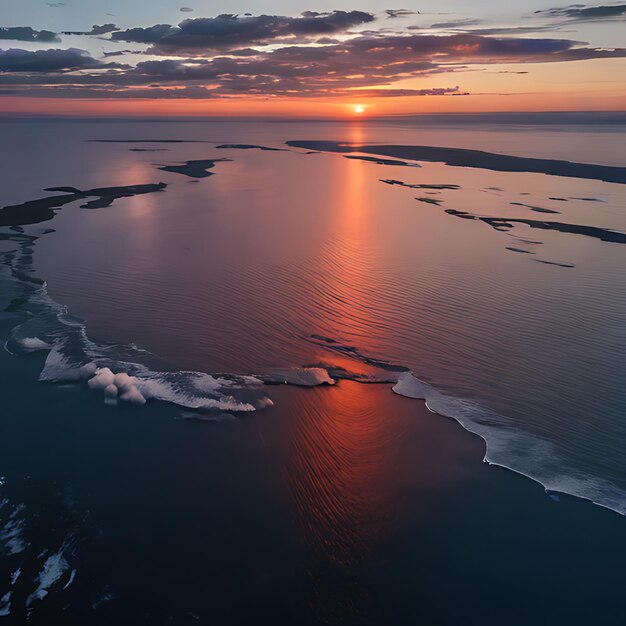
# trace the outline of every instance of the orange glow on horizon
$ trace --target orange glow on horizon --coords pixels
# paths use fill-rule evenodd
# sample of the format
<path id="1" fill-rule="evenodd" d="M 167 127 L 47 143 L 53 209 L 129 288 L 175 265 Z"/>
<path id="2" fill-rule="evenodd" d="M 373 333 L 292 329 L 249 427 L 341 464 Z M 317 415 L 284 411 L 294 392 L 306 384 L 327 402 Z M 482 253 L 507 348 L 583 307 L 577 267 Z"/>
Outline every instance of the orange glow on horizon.
<path id="1" fill-rule="evenodd" d="M 120 116 L 135 117 L 165 117 L 169 116 L 192 117 L 221 117 L 345 118 L 362 117 L 366 111 L 375 109 L 377 116 L 394 115 L 409 115 L 425 113 L 466 113 L 554 111 L 613 111 L 626 110 L 626 95 L 616 92 L 609 94 L 586 93 L 582 94 L 562 93 L 526 93 L 512 94 L 506 97 L 488 94 L 480 94 L 461 97 L 451 96 L 402 97 L 388 98 L 379 97 L 371 98 L 367 105 L 354 104 L 341 99 L 317 98 L 285 98 L 277 99 L 244 98 L 217 100 L 179 99 L 77 99 L 6 96 L 0 98 L 0 114 L 9 115 L 89 116 L 112 117 Z"/>
<path id="2" fill-rule="evenodd" d="M 339 96 L 321 82 L 318 94 L 308 96 L 262 95 L 243 92 L 225 97 L 193 98 L 176 98 L 181 86 L 173 86 L 167 90 L 169 98 L 134 98 L 133 87 L 119 90 L 122 97 L 96 98 L 81 98 L 63 97 L 63 91 L 56 97 L 35 96 L 10 94 L 0 96 L 0 114 L 126 117 L 176 116 L 185 117 L 221 117 L 342 118 L 347 120 L 365 116 L 410 115 L 425 113 L 468 113 L 558 111 L 626 111 L 626 87 L 616 77 L 623 75 L 626 64 L 626 58 L 602 60 L 584 60 L 565 63 L 523 63 L 475 65 L 471 70 L 455 72 L 454 79 L 443 76 L 435 84 L 431 77 L 410 77 L 389 83 L 390 93 L 384 97 L 385 86 L 375 89 L 373 93 L 360 93 L 358 88 L 346 90 Z M 428 93 L 431 88 L 444 88 L 459 84 L 459 95 L 410 95 L 422 91 Z"/>

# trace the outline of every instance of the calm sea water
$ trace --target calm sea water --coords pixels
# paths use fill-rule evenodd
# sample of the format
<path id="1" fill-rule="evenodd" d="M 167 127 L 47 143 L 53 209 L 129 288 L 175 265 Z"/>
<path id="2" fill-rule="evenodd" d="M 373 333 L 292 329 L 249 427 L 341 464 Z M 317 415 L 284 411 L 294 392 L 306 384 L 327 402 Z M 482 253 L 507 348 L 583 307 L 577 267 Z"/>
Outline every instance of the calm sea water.
<path id="1" fill-rule="evenodd" d="M 516 155 L 626 167 L 624 126 L 432 126 L 399 122 L 331 123 L 2 122 L 2 207 L 47 196 L 44 188 L 66 186 L 87 189 L 165 182 L 166 191 L 116 199 L 110 207 L 86 211 L 73 201 L 48 222 L 4 232 L 4 334 L 9 340 L 0 367 L 8 387 L 1 445 L 6 455 L 2 539 L 7 558 L 1 605 L 12 619 L 42 619 L 68 611 L 69 618 L 177 623 L 249 623 L 375 623 L 390 622 L 473 623 L 498 617 L 520 592 L 536 598 L 523 602 L 519 619 L 584 619 L 603 611 L 604 623 L 620 623 L 617 568 L 624 551 L 624 518 L 552 492 L 572 494 L 626 513 L 626 309 L 625 246 L 589 236 L 516 225 L 500 229 L 445 213 L 447 208 L 487 217 L 555 221 L 626 232 L 626 186 L 599 181 L 421 163 L 421 168 L 383 165 L 331 154 L 216 147 L 221 144 L 250 144 L 278 148 L 295 139 L 459 147 Z M 402 377 L 396 391 L 425 398 L 433 410 L 457 420 L 487 441 L 487 459 L 540 481 L 552 494 L 516 475 L 480 464 L 484 444 L 442 417 L 424 412 L 421 403 L 394 395 L 387 385 L 365 385 L 343 379 L 333 388 L 300 389 L 263 386 L 248 377 L 290 379 L 312 365 L 344 378 Z M 152 394 L 174 403 L 104 407 L 101 394 L 69 379 L 88 359 L 148 379 Z M 157 168 L 196 159 L 221 159 L 201 180 Z M 215 395 L 215 379 L 221 380 L 217 411 L 202 411 L 203 392 Z M 229 407 L 266 407 L 269 397 L 274 406 L 233 418 Z M 458 189 L 417 188 L 386 184 L 382 179 Z M 577 602 L 562 606 L 572 583 L 580 587 Z M 552 606 L 545 583 L 559 577 Z M 181 371 L 214 374 L 200 380 Z M 36 383 L 41 371 L 55 385 Z"/>

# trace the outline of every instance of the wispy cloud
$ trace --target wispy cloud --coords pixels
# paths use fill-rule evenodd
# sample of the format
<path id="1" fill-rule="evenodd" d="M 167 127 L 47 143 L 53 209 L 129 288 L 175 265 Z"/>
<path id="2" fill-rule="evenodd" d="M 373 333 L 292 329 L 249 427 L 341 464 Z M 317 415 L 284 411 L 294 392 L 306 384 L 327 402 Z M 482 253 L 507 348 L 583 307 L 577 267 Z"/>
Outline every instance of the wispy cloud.
<path id="1" fill-rule="evenodd" d="M 574 20 L 601 20 L 617 18 L 626 18 L 626 4 L 592 6 L 588 6 L 581 4 L 574 4 L 563 7 L 559 7 L 536 11 L 535 14 L 548 17 L 567 18 Z"/>
<path id="2" fill-rule="evenodd" d="M 78 35 L 97 36 L 107 34 L 116 31 L 120 30 L 116 25 L 111 23 L 100 25 L 93 25 L 91 31 L 66 31 L 62 34 L 73 35 Z"/>
<path id="3" fill-rule="evenodd" d="M 408 17 L 409 16 L 416 15 L 420 13 L 419 11 L 404 9 L 386 9 L 385 12 L 388 19 Z"/>

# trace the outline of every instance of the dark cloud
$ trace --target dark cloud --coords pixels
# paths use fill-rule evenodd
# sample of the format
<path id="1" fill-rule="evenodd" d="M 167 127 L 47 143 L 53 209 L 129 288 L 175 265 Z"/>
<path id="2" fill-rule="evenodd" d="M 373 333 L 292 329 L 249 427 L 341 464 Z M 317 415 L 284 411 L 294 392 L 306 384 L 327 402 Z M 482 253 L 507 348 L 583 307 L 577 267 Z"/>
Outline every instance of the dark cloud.
<path id="1" fill-rule="evenodd" d="M 255 49 L 251 48 L 242 48 L 244 49 L 229 50 L 228 53 L 229 56 L 250 57 L 257 56 L 259 55 L 259 51 Z"/>
<path id="2" fill-rule="evenodd" d="M 489 36 L 496 35 L 522 35 L 546 32 L 552 32 L 559 29 L 557 25 L 551 26 L 539 25 L 537 26 L 502 27 L 493 27 L 477 28 L 463 29 L 463 31 L 469 34 Z"/>
<path id="3" fill-rule="evenodd" d="M 111 64 L 102 65 L 81 51 L 46 51 L 46 54 L 73 53 L 72 59 L 36 59 L 33 52 L 13 51 L 15 58 L 5 62 L 0 58 L 0 83 L 5 89 L 20 90 L 25 95 L 51 94 L 72 97 L 189 97 L 226 98 L 244 95 L 260 97 L 333 97 L 354 94 L 385 96 L 463 94 L 458 88 L 416 90 L 395 88 L 397 83 L 406 79 L 468 70 L 477 65 L 522 64 L 626 57 L 626 49 L 590 48 L 571 40 L 542 38 L 497 38 L 464 33 L 446 35 L 413 35 L 358 36 L 342 42 L 323 46 L 293 45 L 265 51 L 243 48 L 211 58 L 155 59 L 141 61 L 134 67 Z"/>
<path id="4" fill-rule="evenodd" d="M 605 5 L 589 7 L 581 4 L 574 4 L 569 6 L 552 8 L 545 10 L 536 11 L 535 14 L 551 17 L 566 18 L 577 20 L 600 20 L 614 18 L 626 18 L 626 4 L 609 5 Z"/>
<path id="5" fill-rule="evenodd" d="M 431 24 L 429 28 L 440 30 L 446 30 L 460 33 L 489 36 L 494 35 L 521 35 L 545 32 L 552 32 L 560 28 L 561 24 L 541 25 L 515 26 L 499 26 L 477 27 L 484 23 L 484 20 L 469 18 L 461 19 Z M 424 31 L 424 26 L 408 26 L 409 31 Z"/>
<path id="6" fill-rule="evenodd" d="M 121 99 L 147 98 L 172 99 L 197 99 L 234 98 L 238 93 L 226 93 L 213 89 L 199 86 L 185 87 L 174 89 L 158 85 L 154 85 L 149 88 L 140 88 L 131 90 L 112 90 L 108 88 L 71 86 L 60 89 L 56 87 L 39 87 L 33 90 L 32 94 L 41 97 L 60 97 L 85 98 L 103 97 Z M 468 96 L 467 92 L 459 92 L 455 86 L 447 88 L 407 89 L 370 89 L 360 90 L 356 92 L 352 90 L 337 90 L 332 94 L 336 97 L 389 98 L 402 97 L 449 96 Z M 0 84 L 0 95 L 22 95 L 19 91 L 3 88 Z"/>
<path id="7" fill-rule="evenodd" d="M 615 51 L 591 48 L 577 48 L 578 43 L 570 40 L 545 38 L 512 38 L 488 37 L 465 33 L 459 33 L 446 36 L 426 35 L 395 35 L 373 38 L 362 37 L 353 39 L 341 46 L 321 49 L 330 50 L 342 47 L 359 55 L 368 55 L 374 53 L 380 62 L 394 63 L 403 60 L 428 59 L 438 64 L 474 62 L 484 63 L 525 62 L 539 62 L 563 60 L 572 55 L 577 55 L 587 58 L 604 58 L 607 51 L 610 56 L 624 56 L 625 50 L 621 49 Z"/>
<path id="8" fill-rule="evenodd" d="M 0 73 L 8 72 L 27 73 L 38 73 L 59 72 L 86 68 L 101 67 L 101 63 L 90 56 L 86 51 L 77 49 L 55 49 L 32 51 L 20 49 L 0 50 Z"/>
<path id="9" fill-rule="evenodd" d="M 140 53 L 140 52 L 128 49 L 124 49 L 126 50 L 121 50 L 108 52 L 104 52 L 103 55 L 106 59 L 106 57 L 110 57 L 123 56 L 127 54 L 133 54 Z"/>
<path id="10" fill-rule="evenodd" d="M 125 41 L 138 43 L 153 44 L 177 32 L 176 28 L 170 25 L 164 24 L 160 24 L 145 28 L 139 27 L 113 33 L 111 39 L 119 41 Z"/>
<path id="11" fill-rule="evenodd" d="M 482 23 L 482 20 L 477 19 L 465 18 L 467 19 L 462 19 L 451 21 L 432 24 L 430 28 L 441 29 L 453 29 L 464 28 L 468 26 L 472 26 L 477 25 Z"/>
<path id="12" fill-rule="evenodd" d="M 66 31 L 62 34 L 71 35 L 89 35 L 94 36 L 101 35 L 120 30 L 116 25 L 111 23 L 100 25 L 93 25 L 91 31 Z"/>
<path id="13" fill-rule="evenodd" d="M 397 18 L 407 17 L 407 16 L 419 14 L 421 12 L 405 9 L 386 9 L 385 12 L 388 19 Z"/>
<path id="14" fill-rule="evenodd" d="M 92 35 L 100 35 L 120 30 L 115 24 L 111 23 L 101 25 L 93 25 L 92 30 L 87 34 Z"/>
<path id="15" fill-rule="evenodd" d="M 180 10 L 180 12 L 193 12 L 194 10 L 193 8 L 189 7 L 181 7 Z"/>
<path id="16" fill-rule="evenodd" d="M 56 33 L 46 30 L 38 31 L 26 26 L 27 27 L 0 27 L 0 40 L 10 40 L 30 42 L 36 42 L 47 43 L 61 41 Z"/>
<path id="17" fill-rule="evenodd" d="M 194 54 L 209 50 L 224 50 L 250 45 L 261 45 L 278 40 L 290 38 L 303 38 L 319 35 L 328 35 L 341 32 L 355 26 L 373 21 L 375 16 L 361 11 L 335 11 L 328 13 L 322 13 L 307 11 L 298 18 L 266 15 L 241 17 L 237 15 L 223 14 L 213 18 L 199 18 L 183 20 L 177 27 L 161 24 L 146 28 L 135 28 L 113 34 L 112 40 L 152 44 L 150 51 L 155 54 Z"/>
<path id="18" fill-rule="evenodd" d="M 395 97 L 418 96 L 435 96 L 458 95 L 469 95 L 469 93 L 459 91 L 459 86 L 454 87 L 437 88 L 415 89 L 395 89 L 391 88 L 385 89 L 362 89 L 357 92 L 345 90 L 344 95 L 356 95 L 368 98 L 375 97 Z"/>

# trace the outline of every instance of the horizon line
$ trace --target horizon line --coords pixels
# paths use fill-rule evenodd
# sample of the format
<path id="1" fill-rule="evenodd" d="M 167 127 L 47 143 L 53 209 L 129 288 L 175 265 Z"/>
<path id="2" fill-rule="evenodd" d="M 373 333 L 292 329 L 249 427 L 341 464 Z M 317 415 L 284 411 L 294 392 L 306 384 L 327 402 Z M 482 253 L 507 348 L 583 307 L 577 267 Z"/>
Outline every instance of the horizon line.
<path id="1" fill-rule="evenodd" d="M 339 116 L 298 116 L 260 115 L 256 116 L 246 115 L 132 115 L 108 115 L 84 113 L 76 113 L 0 112 L 0 121 L 27 121 L 32 120 L 65 121 L 120 121 L 149 122 L 153 121 L 188 122 L 221 122 L 226 121 L 249 122 L 284 122 L 288 123 L 305 122 L 338 122 L 361 123 L 412 118 L 449 119 L 483 119 L 489 116 L 494 121 L 500 120 L 515 124 L 514 118 L 550 121 L 559 119 L 567 119 L 571 122 L 595 121 L 597 123 L 626 123 L 626 110 L 590 110 L 502 111 L 498 111 L 439 112 L 393 113 L 359 117 Z"/>

